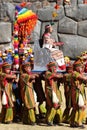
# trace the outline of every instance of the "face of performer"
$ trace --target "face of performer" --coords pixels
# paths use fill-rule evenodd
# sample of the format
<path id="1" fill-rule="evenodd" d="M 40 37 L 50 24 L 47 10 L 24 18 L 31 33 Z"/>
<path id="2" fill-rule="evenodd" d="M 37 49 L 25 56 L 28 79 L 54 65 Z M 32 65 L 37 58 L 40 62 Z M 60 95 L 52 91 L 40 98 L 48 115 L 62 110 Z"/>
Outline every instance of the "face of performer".
<path id="1" fill-rule="evenodd" d="M 83 73 L 85 68 L 84 64 L 83 64 L 80 70 L 80 73 Z"/>
<path id="2" fill-rule="evenodd" d="M 73 71 L 73 69 L 69 69 L 68 68 L 67 73 L 72 73 Z"/>
<path id="3" fill-rule="evenodd" d="M 78 66 L 77 68 L 76 66 L 76 71 L 80 73 L 81 73 L 83 69 L 82 66 Z"/>
<path id="4" fill-rule="evenodd" d="M 57 71 L 57 70 L 56 66 L 52 66 L 51 68 L 50 66 L 50 71 L 56 73 Z"/>
<path id="5" fill-rule="evenodd" d="M 53 31 L 53 29 L 51 25 L 49 30 L 51 34 Z"/>
<path id="6" fill-rule="evenodd" d="M 52 33 L 53 29 L 51 25 L 47 26 L 45 29 L 45 33 Z"/>
<path id="7" fill-rule="evenodd" d="M 25 66 L 25 70 L 27 73 L 31 72 L 31 66 L 27 66 L 26 68 Z"/>
<path id="8" fill-rule="evenodd" d="M 4 71 L 6 74 L 9 74 L 11 70 L 10 68 L 5 68 Z"/>

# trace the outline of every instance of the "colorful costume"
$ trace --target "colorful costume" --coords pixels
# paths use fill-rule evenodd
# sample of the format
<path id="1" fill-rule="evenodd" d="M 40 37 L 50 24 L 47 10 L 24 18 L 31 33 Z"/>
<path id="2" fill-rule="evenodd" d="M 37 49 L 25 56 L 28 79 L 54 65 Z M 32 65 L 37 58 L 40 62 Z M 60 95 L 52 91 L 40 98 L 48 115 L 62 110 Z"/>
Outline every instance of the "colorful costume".
<path id="1" fill-rule="evenodd" d="M 72 65 L 70 65 L 66 67 L 66 72 L 68 72 L 64 74 L 64 91 L 65 97 L 66 107 L 63 114 L 63 122 L 69 123 L 70 114 L 71 106 L 72 108 L 71 97 L 71 80 L 73 69 Z"/>
<path id="2" fill-rule="evenodd" d="M 13 106 L 14 108 L 13 98 L 12 83 L 12 79 L 15 79 L 16 77 L 16 76 L 5 72 L 6 69 L 10 71 L 11 67 L 8 63 L 4 63 L 2 66 L 2 72 L 0 74 L 0 84 L 2 92 L 2 101 L 3 99 L 2 103 L 3 107 L 2 112 L 2 122 L 7 123 L 11 123 L 9 122 L 13 121 Z M 4 69 L 4 73 L 3 71 Z"/>
<path id="3" fill-rule="evenodd" d="M 84 94 L 85 90 L 84 92 L 84 87 L 83 83 L 86 82 L 87 78 L 84 76 L 82 72 L 79 71 L 82 71 L 82 65 L 81 61 L 76 61 L 74 64 L 74 69 L 75 69 L 72 75 L 71 86 L 71 93 L 72 105 L 73 109 L 71 115 L 71 126 L 77 127 L 77 126 L 81 127 L 79 126 L 83 127 L 82 122 L 83 124 L 83 120 L 85 116 L 85 98 Z M 80 99 L 80 103 L 79 105 L 79 101 Z"/>
<path id="4" fill-rule="evenodd" d="M 23 72 L 20 77 L 20 89 L 21 93 L 22 101 L 24 104 L 23 120 L 24 123 L 30 124 L 34 124 L 36 121 L 34 109 L 35 109 L 35 103 L 34 94 L 33 85 L 32 80 L 33 82 L 33 77 L 31 73 L 28 74 L 27 72 Z M 24 69 L 26 66 L 30 66 L 30 64 L 29 63 L 25 63 L 23 66 Z"/>
<path id="5" fill-rule="evenodd" d="M 61 74 L 57 75 L 58 74 L 53 71 L 56 69 L 54 69 L 56 66 L 54 62 L 50 62 L 48 65 L 48 71 L 46 71 L 45 76 L 45 92 L 46 98 L 47 112 L 47 121 L 48 125 L 52 125 L 56 114 L 58 116 L 57 123 L 61 122 L 62 118 L 62 112 L 61 107 L 60 109 L 62 99 L 60 90 L 59 89 L 57 83 L 58 78 L 61 78 L 62 76 Z"/>

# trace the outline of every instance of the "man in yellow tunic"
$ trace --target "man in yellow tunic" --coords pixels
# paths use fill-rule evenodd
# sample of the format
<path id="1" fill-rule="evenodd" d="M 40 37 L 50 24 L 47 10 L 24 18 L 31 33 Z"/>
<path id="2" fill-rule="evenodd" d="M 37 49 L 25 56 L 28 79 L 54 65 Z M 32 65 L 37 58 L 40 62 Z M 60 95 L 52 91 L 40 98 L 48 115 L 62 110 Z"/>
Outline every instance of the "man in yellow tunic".
<path id="1" fill-rule="evenodd" d="M 7 124 L 12 122 L 13 120 L 13 109 L 14 105 L 12 97 L 12 82 L 15 78 L 16 80 L 16 75 L 12 74 L 11 73 L 11 65 L 6 62 L 4 64 L 3 62 L 2 68 L 2 72 L 0 72 L 0 84 L 2 96 L 2 101 L 3 99 L 2 104 L 2 122 L 7 123 Z"/>
<path id="2" fill-rule="evenodd" d="M 35 101 L 34 94 L 33 83 L 35 79 L 35 77 L 36 75 L 31 73 L 31 65 L 28 61 L 26 64 L 25 62 L 22 66 L 22 70 L 23 72 L 20 77 L 20 89 L 21 93 L 22 101 L 24 105 L 23 118 L 23 123 L 34 125 L 35 125 L 36 120 L 35 115 L 35 110 L 34 112 L 35 106 Z"/>
<path id="3" fill-rule="evenodd" d="M 74 69 L 72 76 L 71 83 L 71 93 L 72 105 L 73 109 L 71 115 L 71 127 L 79 127 L 84 128 L 83 123 L 82 125 L 83 121 L 83 120 L 85 116 L 85 103 L 84 92 L 84 88 L 83 84 L 87 82 L 87 77 L 83 75 L 83 65 L 81 61 L 80 60 L 76 60 L 78 61 L 75 61 L 73 65 Z"/>
<path id="4" fill-rule="evenodd" d="M 52 126 L 53 125 L 55 116 L 59 117 L 57 119 L 57 123 L 60 123 L 62 119 L 62 116 L 61 103 L 62 100 L 61 93 L 58 87 L 59 87 L 57 83 L 57 81 L 58 79 L 63 77 L 62 74 L 57 74 L 56 64 L 53 62 L 51 62 L 47 65 L 48 69 L 45 74 L 45 92 L 46 98 L 47 114 L 47 121 L 48 125 Z"/>
<path id="5" fill-rule="evenodd" d="M 71 64 L 66 67 L 66 72 L 63 77 L 65 78 L 63 78 L 64 84 L 64 89 L 65 99 L 66 105 L 63 115 L 63 122 L 65 123 L 69 123 L 70 115 L 70 111 L 72 107 L 71 98 L 71 78 L 73 71 L 73 64 L 72 66 Z"/>

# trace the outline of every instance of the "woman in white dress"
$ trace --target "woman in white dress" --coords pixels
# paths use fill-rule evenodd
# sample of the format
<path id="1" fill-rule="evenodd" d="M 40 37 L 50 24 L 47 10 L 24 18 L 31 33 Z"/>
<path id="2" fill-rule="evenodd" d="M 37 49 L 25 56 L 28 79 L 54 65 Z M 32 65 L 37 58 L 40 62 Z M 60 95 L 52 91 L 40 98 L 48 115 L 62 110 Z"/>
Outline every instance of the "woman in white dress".
<path id="1" fill-rule="evenodd" d="M 65 70 L 66 67 L 65 66 L 64 58 L 63 53 L 62 51 L 55 47 L 57 46 L 61 46 L 65 43 L 60 42 L 56 42 L 52 37 L 51 39 L 51 35 L 53 31 L 53 30 L 52 26 L 49 24 L 45 26 L 45 31 L 42 37 L 43 41 L 43 48 L 45 48 L 49 50 L 53 59 L 55 60 L 58 65 L 58 70 Z"/>
<path id="2" fill-rule="evenodd" d="M 49 24 L 45 26 L 45 31 L 42 37 L 43 39 L 43 48 L 46 48 L 51 49 L 55 47 L 56 46 L 60 46 L 64 44 L 61 42 L 56 42 L 53 38 L 52 40 L 51 35 L 53 31 L 53 30 L 52 26 Z"/>

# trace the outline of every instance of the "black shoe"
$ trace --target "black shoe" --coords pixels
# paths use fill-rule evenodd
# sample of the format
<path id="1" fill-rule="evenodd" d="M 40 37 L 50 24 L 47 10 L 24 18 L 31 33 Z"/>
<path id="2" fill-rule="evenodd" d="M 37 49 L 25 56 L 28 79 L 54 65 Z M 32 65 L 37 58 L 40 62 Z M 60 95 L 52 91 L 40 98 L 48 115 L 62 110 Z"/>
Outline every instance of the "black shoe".
<path id="1" fill-rule="evenodd" d="M 80 127 L 78 125 L 74 124 L 70 124 L 71 129 L 72 128 L 75 128 Z"/>
<path id="2" fill-rule="evenodd" d="M 84 129 L 86 127 L 83 125 L 79 125 L 80 130 L 81 129 Z"/>
<path id="3" fill-rule="evenodd" d="M 46 118 L 46 114 L 45 113 L 41 113 L 43 114 L 40 114 L 39 118 L 42 119 Z"/>
<path id="4" fill-rule="evenodd" d="M 35 126 L 37 124 L 35 122 L 31 122 L 30 125 Z"/>
<path id="5" fill-rule="evenodd" d="M 39 115 L 36 115 L 36 119 L 38 120 L 39 119 Z"/>
<path id="6" fill-rule="evenodd" d="M 46 116 L 46 114 L 44 113 L 40 115 L 42 116 L 40 117 L 45 118 Z"/>
<path id="7" fill-rule="evenodd" d="M 70 127 L 73 128 L 74 128 L 74 124 L 70 124 Z"/>
<path id="8" fill-rule="evenodd" d="M 60 123 L 56 124 L 59 126 L 63 126 L 64 125 Z"/>
<path id="9" fill-rule="evenodd" d="M 47 126 L 53 126 L 53 123 L 51 122 L 46 123 L 49 125 Z"/>
<path id="10" fill-rule="evenodd" d="M 12 121 L 6 121 L 8 122 L 4 122 L 4 124 L 12 124 Z"/>

